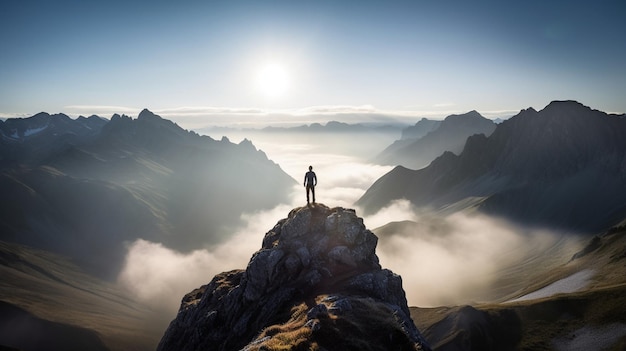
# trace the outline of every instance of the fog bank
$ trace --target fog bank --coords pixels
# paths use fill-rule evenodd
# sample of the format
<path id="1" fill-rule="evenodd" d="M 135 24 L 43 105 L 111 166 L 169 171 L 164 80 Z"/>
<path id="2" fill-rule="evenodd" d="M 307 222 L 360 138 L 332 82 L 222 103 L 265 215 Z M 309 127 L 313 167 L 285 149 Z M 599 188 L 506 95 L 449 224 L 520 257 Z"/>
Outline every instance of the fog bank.
<path id="1" fill-rule="evenodd" d="M 556 265 L 566 263 L 573 253 L 580 249 L 579 242 L 574 238 L 568 239 L 564 235 L 542 230 L 527 230 L 484 215 L 458 213 L 445 217 L 425 213 L 407 212 L 407 201 L 400 201 L 383 210 L 373 217 L 378 221 L 385 222 L 383 218 L 402 217 L 403 210 L 407 219 L 411 218 L 414 223 L 380 235 L 377 253 L 383 266 L 402 276 L 409 304 L 423 307 L 465 304 L 475 302 L 485 302 L 504 298 L 500 294 L 504 291 L 513 292 L 524 284 L 524 276 L 520 275 L 517 284 L 502 284 L 503 277 L 510 281 L 511 274 L 543 264 L 542 268 L 548 269 L 548 261 Z M 550 260 L 545 259 L 544 255 L 550 255 Z M 369 226 L 368 218 L 364 221 Z"/>
<path id="2" fill-rule="evenodd" d="M 379 178 L 393 168 L 367 163 L 377 150 L 381 150 L 390 143 L 389 136 L 377 138 L 339 134 L 322 136 L 307 135 L 296 138 L 292 135 L 265 135 L 261 133 L 252 141 L 299 183 L 292 189 L 292 200 L 273 209 L 243 215 L 239 226 L 226 241 L 216 247 L 201 247 L 191 252 L 177 252 L 161 244 L 140 240 L 130 244 L 124 267 L 119 276 L 119 284 L 129 290 L 139 299 L 157 308 L 175 313 L 184 294 L 210 281 L 215 274 L 235 269 L 245 269 L 252 254 L 260 248 L 264 235 L 281 219 L 285 218 L 292 209 L 306 204 L 305 190 L 301 182 L 309 165 L 313 166 L 318 178 L 316 193 L 317 201 L 331 207 L 340 206 L 356 209 L 359 216 L 363 217 L 362 212 L 354 206 L 355 201 Z M 498 294 L 516 288 L 515 284 L 501 285 L 503 277 L 509 280 L 543 263 L 547 255 L 554 264 L 563 264 L 578 247 L 576 240 L 565 239 L 563 235 L 537 230 L 526 230 L 483 215 L 456 214 L 443 217 L 414 208 L 408 201 L 396 201 L 373 215 L 364 217 L 365 226 L 371 230 L 392 222 L 409 221 L 414 222 L 391 233 L 388 226 L 384 234 L 379 235 L 377 251 L 382 266 L 402 276 L 409 305 L 424 306 L 453 305 L 502 298 Z"/>

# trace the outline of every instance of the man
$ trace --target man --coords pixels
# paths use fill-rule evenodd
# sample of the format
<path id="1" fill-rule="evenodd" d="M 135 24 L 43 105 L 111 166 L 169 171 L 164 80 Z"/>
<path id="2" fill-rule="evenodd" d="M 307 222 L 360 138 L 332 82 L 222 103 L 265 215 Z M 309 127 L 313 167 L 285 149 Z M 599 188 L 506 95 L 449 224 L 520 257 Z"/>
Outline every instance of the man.
<path id="1" fill-rule="evenodd" d="M 309 203 L 309 190 L 311 191 L 313 199 L 313 203 L 315 203 L 315 187 L 317 183 L 316 173 L 312 171 L 313 166 L 309 166 L 309 171 L 305 174 L 304 181 L 304 186 L 306 187 L 307 203 Z"/>

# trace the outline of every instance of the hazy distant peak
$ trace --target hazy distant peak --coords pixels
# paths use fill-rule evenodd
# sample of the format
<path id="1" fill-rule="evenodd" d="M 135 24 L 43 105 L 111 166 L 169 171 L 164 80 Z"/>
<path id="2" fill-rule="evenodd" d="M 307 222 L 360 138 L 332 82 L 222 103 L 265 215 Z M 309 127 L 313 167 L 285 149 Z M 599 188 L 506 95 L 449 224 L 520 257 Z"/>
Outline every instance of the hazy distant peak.
<path id="1" fill-rule="evenodd" d="M 533 107 L 528 107 L 527 109 L 523 109 L 520 111 L 520 115 L 522 113 L 537 113 L 537 112 Z"/>
<path id="2" fill-rule="evenodd" d="M 449 121 L 454 121 L 456 122 L 462 120 L 466 121 L 469 120 L 482 120 L 487 119 L 480 114 L 480 113 L 475 110 L 473 110 L 463 114 L 454 114 L 450 115 L 444 119 L 444 123 L 451 122 Z"/>
<path id="3" fill-rule="evenodd" d="M 131 121 L 132 119 L 132 118 L 126 115 L 124 115 L 114 114 L 111 118 L 111 122 L 115 122 L 124 120 L 125 121 Z"/>
<path id="4" fill-rule="evenodd" d="M 253 144 L 249 139 L 245 138 L 237 145 L 248 148 L 252 148 L 252 149 L 256 150 L 255 146 Z"/>
<path id="5" fill-rule="evenodd" d="M 580 108 L 591 109 L 587 106 L 586 106 L 579 102 L 574 100 L 555 100 L 551 102 L 544 108 L 544 110 L 548 110 L 556 108 Z"/>
<path id="6" fill-rule="evenodd" d="M 65 114 L 61 113 L 54 114 L 50 114 L 46 112 L 40 112 L 29 118 L 33 120 L 49 119 L 53 119 L 70 120 L 71 118 Z"/>
<path id="7" fill-rule="evenodd" d="M 146 108 L 147 109 L 143 109 L 138 116 L 137 120 L 161 120 L 163 119 L 159 116 L 153 113 Z"/>

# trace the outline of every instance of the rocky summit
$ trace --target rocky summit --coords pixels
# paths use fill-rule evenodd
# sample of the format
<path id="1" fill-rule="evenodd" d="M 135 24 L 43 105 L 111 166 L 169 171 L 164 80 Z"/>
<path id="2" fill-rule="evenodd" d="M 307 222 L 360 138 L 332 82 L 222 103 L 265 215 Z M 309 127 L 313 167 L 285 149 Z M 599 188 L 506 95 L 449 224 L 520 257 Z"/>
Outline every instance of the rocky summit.
<path id="1" fill-rule="evenodd" d="M 411 319 L 400 276 L 387 269 L 382 269 L 375 251 L 378 239 L 364 224 L 352 209 L 330 208 L 321 204 L 313 204 L 308 206 L 294 209 L 264 236 L 261 249 L 253 254 L 245 270 L 235 270 L 219 274 L 209 283 L 189 293 L 183 298 L 179 312 L 166 331 L 157 350 L 342 350 L 431 350 Z"/>

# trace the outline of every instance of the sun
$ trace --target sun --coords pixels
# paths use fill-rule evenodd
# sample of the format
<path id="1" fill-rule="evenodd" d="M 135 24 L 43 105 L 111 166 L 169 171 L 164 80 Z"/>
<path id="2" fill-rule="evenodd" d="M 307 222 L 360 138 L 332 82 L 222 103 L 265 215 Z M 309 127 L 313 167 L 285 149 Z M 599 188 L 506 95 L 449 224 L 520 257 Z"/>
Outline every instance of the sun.
<path id="1" fill-rule="evenodd" d="M 283 96 L 287 93 L 290 81 L 287 69 L 282 65 L 278 63 L 269 63 L 260 67 L 257 74 L 256 83 L 258 90 L 267 97 L 276 98 Z"/>

